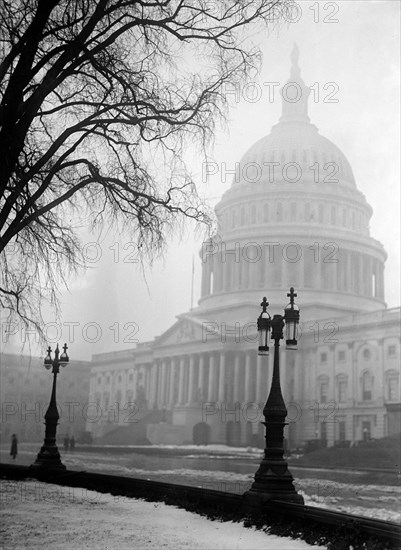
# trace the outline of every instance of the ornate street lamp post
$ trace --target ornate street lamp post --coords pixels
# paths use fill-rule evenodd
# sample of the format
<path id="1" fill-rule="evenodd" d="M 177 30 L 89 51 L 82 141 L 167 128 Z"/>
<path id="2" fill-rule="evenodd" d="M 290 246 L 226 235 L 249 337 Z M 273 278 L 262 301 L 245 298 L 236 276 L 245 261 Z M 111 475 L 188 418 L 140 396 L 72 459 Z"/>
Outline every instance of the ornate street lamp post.
<path id="1" fill-rule="evenodd" d="M 56 443 L 56 434 L 59 417 L 56 400 L 56 390 L 57 376 L 60 366 L 64 367 L 68 364 L 69 360 L 67 353 L 67 344 L 63 345 L 63 352 L 59 358 L 60 351 L 57 343 L 54 361 L 51 357 L 51 350 L 50 345 L 47 351 L 47 355 L 44 361 L 44 365 L 47 370 L 52 368 L 53 378 L 53 383 L 51 397 L 48 409 L 45 415 L 45 437 L 43 446 L 38 454 L 33 466 L 38 467 L 56 468 L 61 469 L 67 469 L 62 463 Z"/>
<path id="2" fill-rule="evenodd" d="M 267 311 L 268 303 L 264 297 L 261 305 L 263 309 L 257 321 L 259 334 L 259 355 L 265 356 L 269 354 L 269 338 L 271 330 L 271 338 L 274 342 L 274 362 L 271 389 L 263 411 L 265 419 L 264 424 L 266 428 L 264 457 L 256 473 L 250 490 L 245 493 L 245 497 L 248 502 L 258 504 L 273 500 L 277 500 L 304 504 L 304 498 L 296 492 L 293 483 L 293 477 L 289 470 L 287 461 L 283 458 L 284 450 L 283 446 L 285 421 L 287 411 L 281 390 L 280 382 L 279 349 L 285 326 L 286 332 L 286 349 L 296 350 L 299 319 L 299 309 L 293 301 L 297 297 L 292 286 L 288 295 L 290 302 L 284 310 L 284 315 L 274 315 L 272 320 Z"/>

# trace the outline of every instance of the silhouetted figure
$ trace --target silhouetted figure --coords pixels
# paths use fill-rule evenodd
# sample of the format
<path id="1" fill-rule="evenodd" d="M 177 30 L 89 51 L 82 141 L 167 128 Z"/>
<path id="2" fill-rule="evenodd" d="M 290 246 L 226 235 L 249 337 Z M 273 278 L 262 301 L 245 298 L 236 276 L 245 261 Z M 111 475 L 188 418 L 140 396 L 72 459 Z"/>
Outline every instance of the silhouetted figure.
<path id="1" fill-rule="evenodd" d="M 14 461 L 18 453 L 18 441 L 16 435 L 17 434 L 12 434 L 11 441 L 10 457 L 11 455 Z"/>
<path id="2" fill-rule="evenodd" d="M 75 439 L 73 435 L 70 439 L 69 443 L 70 447 L 70 449 L 73 453 L 75 446 Z"/>
<path id="3" fill-rule="evenodd" d="M 67 451 L 68 451 L 70 443 L 69 437 L 67 436 L 65 436 L 63 442 L 64 450 Z"/>

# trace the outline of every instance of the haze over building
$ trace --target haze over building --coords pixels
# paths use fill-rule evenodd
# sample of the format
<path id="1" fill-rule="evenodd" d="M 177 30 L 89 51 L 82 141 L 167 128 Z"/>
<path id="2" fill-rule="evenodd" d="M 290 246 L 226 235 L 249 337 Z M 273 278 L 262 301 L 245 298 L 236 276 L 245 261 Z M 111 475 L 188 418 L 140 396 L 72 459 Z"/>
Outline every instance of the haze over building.
<path id="1" fill-rule="evenodd" d="M 263 432 L 260 422 L 271 378 L 272 358 L 257 357 L 256 319 L 262 297 L 268 295 L 270 314 L 281 313 L 286 304 L 289 286 L 295 287 L 301 312 L 301 334 L 298 351 L 281 351 L 282 390 L 289 410 L 288 445 L 293 448 L 317 437 L 330 445 L 345 441 L 352 442 L 400 431 L 399 365 L 400 347 L 399 328 L 400 308 L 386 309 L 384 289 L 384 267 L 386 253 L 382 245 L 370 235 L 369 224 L 373 211 L 358 187 L 346 156 L 330 141 L 321 135 L 308 117 L 308 98 L 310 90 L 303 81 L 298 62 L 298 50 L 295 46 L 291 56 L 291 74 L 283 90 L 282 116 L 269 135 L 251 146 L 237 165 L 232 185 L 215 208 L 219 223 L 217 234 L 203 245 L 200 255 L 202 266 L 201 296 L 197 308 L 178 316 L 176 323 L 161 336 L 130 350 L 94 355 L 89 401 L 93 403 L 96 421 L 90 420 L 86 426 L 95 438 L 129 444 L 149 440 L 153 443 L 211 442 L 234 444 L 260 443 Z"/>

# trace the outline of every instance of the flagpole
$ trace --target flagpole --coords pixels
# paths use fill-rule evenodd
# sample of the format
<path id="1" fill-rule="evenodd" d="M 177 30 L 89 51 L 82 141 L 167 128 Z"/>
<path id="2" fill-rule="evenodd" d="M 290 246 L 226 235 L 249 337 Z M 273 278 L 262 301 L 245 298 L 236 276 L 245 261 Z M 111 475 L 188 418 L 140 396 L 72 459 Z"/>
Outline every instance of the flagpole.
<path id="1" fill-rule="evenodd" d="M 191 310 L 193 309 L 194 291 L 194 256 L 193 254 L 192 261 L 192 268 L 191 287 L 191 304 L 190 308 Z"/>

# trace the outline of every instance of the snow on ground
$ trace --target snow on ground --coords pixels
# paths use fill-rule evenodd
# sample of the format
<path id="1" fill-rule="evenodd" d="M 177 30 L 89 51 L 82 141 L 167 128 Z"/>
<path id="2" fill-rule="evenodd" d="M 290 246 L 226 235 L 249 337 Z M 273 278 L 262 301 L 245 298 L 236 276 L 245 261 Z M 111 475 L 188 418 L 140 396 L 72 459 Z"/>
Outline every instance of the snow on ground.
<path id="1" fill-rule="evenodd" d="M 0 532 L 3 550 L 51 548 L 55 550 L 76 550 L 96 548 L 100 550 L 151 549 L 206 549 L 299 550 L 311 548 L 326 548 L 309 545 L 303 541 L 271 535 L 245 527 L 240 523 L 211 521 L 199 515 L 162 503 L 157 503 L 100 493 L 80 488 L 64 487 L 31 480 L 18 482 L 4 479 L 0 483 L 1 523 Z"/>
<path id="2" fill-rule="evenodd" d="M 263 454 L 263 450 L 257 447 L 234 447 L 221 444 L 195 445 L 196 444 L 176 445 L 161 444 L 157 445 L 123 445 L 123 447 L 128 448 L 144 450 L 151 449 L 153 452 L 155 449 L 164 450 L 191 451 L 196 451 L 202 454 L 220 453 L 229 454 L 253 455 L 258 457 Z M 121 448 L 121 445 L 101 445 L 102 448 Z M 80 445 L 81 448 L 86 446 Z M 92 447 L 97 444 L 89 446 Z"/>
<path id="3" fill-rule="evenodd" d="M 318 480 L 314 478 L 294 479 L 294 485 L 296 489 L 304 498 L 306 505 L 321 507 L 336 511 L 399 523 L 401 519 L 400 498 L 400 486 L 395 486 L 342 483 L 337 481 L 327 480 Z M 253 474 L 241 474 L 236 472 L 189 469 L 189 468 L 149 470 L 141 468 L 131 468 L 121 465 L 102 463 L 94 464 L 93 462 L 88 470 L 104 473 L 114 473 L 131 477 L 175 483 L 195 485 L 199 487 L 243 494 L 251 485 L 254 478 Z M 78 470 L 82 465 L 76 457 L 70 457 L 68 466 Z"/>
<path id="4" fill-rule="evenodd" d="M 121 454 L 95 453 L 76 452 L 63 454 L 62 459 L 69 470 L 84 470 L 201 487 L 239 494 L 243 494 L 252 484 L 257 465 L 246 460 L 222 461 L 216 454 L 211 461 L 203 460 L 198 457 L 193 460 L 188 457 L 175 457 L 171 458 L 125 453 Z M 400 498 L 400 486 L 397 482 L 397 476 L 387 475 L 388 485 L 382 481 L 378 485 L 375 476 L 360 472 L 353 472 L 349 476 L 343 471 L 336 472 L 319 469 L 294 469 L 290 466 L 294 478 L 294 485 L 297 491 L 304 496 L 305 504 L 329 509 L 398 523 L 401 519 Z M 36 444 L 22 444 L 16 463 L 31 464 L 36 456 L 37 448 Z M 2 462 L 13 462 L 9 456 L 7 447 L 6 451 L 0 450 L 0 458 Z M 221 451 L 225 446 L 213 445 L 213 451 Z M 243 448 L 238 448 L 237 450 L 244 452 Z"/>

